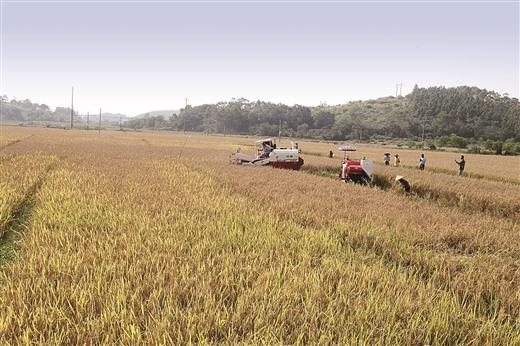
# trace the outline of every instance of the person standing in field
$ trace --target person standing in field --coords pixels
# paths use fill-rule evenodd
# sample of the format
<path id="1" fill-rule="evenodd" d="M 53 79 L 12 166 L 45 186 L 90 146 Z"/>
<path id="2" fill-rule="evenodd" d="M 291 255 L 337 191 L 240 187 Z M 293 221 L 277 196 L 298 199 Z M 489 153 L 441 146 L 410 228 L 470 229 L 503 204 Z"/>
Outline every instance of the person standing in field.
<path id="1" fill-rule="evenodd" d="M 458 165 L 459 166 L 458 175 L 462 175 L 465 168 L 465 162 L 464 155 L 461 155 L 460 160 L 460 161 L 455 160 L 455 161 Z"/>
<path id="2" fill-rule="evenodd" d="M 406 180 L 405 180 L 403 176 L 401 176 L 397 175 L 395 180 L 399 183 L 404 192 L 409 193 L 411 189 L 409 182 Z"/>
<path id="3" fill-rule="evenodd" d="M 398 154 L 395 154 L 394 161 L 394 165 L 395 167 L 399 167 L 400 165 L 400 159 Z"/>
<path id="4" fill-rule="evenodd" d="M 332 158 L 334 157 L 334 154 L 332 150 L 330 150 L 329 153 L 329 158 L 333 159 Z"/>
<path id="5" fill-rule="evenodd" d="M 419 160 L 419 168 L 420 170 L 424 170 L 425 169 L 426 159 L 425 155 L 423 154 L 421 154 L 421 156 Z"/>
<path id="6" fill-rule="evenodd" d="M 384 156 L 384 165 L 387 166 L 390 164 L 390 155 L 389 153 L 385 153 Z"/>

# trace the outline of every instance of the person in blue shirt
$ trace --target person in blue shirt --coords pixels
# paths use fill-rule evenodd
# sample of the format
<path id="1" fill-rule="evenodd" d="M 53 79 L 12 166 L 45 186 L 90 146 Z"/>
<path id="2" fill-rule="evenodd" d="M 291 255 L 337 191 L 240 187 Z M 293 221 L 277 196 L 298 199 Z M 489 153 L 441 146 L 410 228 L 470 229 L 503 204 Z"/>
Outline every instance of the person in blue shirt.
<path id="1" fill-rule="evenodd" d="M 260 157 L 261 158 L 265 158 L 269 157 L 270 153 L 272 150 L 271 145 L 270 147 L 267 143 L 263 143 L 263 148 L 262 153 Z"/>

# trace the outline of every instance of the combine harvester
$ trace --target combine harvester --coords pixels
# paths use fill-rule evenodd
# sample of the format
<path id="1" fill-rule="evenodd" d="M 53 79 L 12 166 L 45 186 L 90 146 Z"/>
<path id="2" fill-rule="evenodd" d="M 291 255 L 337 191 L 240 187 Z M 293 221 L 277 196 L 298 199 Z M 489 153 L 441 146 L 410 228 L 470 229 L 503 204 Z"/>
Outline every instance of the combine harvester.
<path id="1" fill-rule="evenodd" d="M 373 161 L 365 159 L 364 157 L 361 159 L 351 159 L 347 156 L 347 152 L 352 152 L 356 151 L 356 147 L 351 145 L 342 145 L 337 149 L 345 153 L 340 172 L 339 177 L 346 182 L 351 182 L 364 185 L 369 185 L 373 182 L 374 165 Z"/>
<path id="2" fill-rule="evenodd" d="M 239 149 L 231 155 L 231 162 L 235 164 L 255 166 L 270 166 L 276 168 L 299 170 L 304 163 L 304 160 L 300 157 L 298 148 L 293 143 L 292 148 L 276 148 L 273 138 L 268 138 L 266 139 L 259 140 L 255 143 L 261 144 L 264 149 L 267 146 L 271 148 L 268 154 L 263 150 L 259 150 L 259 154 L 255 157 L 244 154 Z"/>

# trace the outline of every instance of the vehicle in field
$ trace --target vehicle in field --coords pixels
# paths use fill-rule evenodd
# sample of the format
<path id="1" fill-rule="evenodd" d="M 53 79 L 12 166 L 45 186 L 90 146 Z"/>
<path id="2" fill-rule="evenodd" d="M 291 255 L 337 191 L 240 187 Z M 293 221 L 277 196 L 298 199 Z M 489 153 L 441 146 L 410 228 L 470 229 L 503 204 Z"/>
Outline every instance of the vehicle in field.
<path id="1" fill-rule="evenodd" d="M 269 166 L 277 168 L 296 170 L 300 169 L 304 163 L 304 161 L 300 156 L 299 150 L 294 143 L 291 148 L 277 148 L 273 138 L 267 138 L 256 141 L 256 143 L 262 145 L 262 149 L 259 149 L 256 158 L 243 153 L 239 149 L 231 155 L 231 162 L 235 164 L 255 166 Z"/>
<path id="2" fill-rule="evenodd" d="M 360 159 L 353 159 L 348 156 L 346 152 L 352 152 L 356 151 L 356 147 L 351 145 L 342 145 L 337 149 L 344 152 L 344 159 L 343 159 L 340 172 L 339 177 L 346 182 L 351 182 L 360 184 L 364 185 L 368 185 L 372 183 L 374 170 L 374 164 L 372 160 L 368 160 L 364 157 Z"/>

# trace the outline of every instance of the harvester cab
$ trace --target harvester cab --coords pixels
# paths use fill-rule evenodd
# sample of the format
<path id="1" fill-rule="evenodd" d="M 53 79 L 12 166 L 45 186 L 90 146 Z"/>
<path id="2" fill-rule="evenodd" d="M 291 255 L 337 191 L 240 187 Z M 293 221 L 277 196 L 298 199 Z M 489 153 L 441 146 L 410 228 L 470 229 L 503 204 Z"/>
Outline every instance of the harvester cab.
<path id="1" fill-rule="evenodd" d="M 346 182 L 352 182 L 364 185 L 368 185 L 372 182 L 373 178 L 374 168 L 374 164 L 372 160 L 368 160 L 364 157 L 361 159 L 353 159 L 349 157 L 348 152 L 352 152 L 356 151 L 356 147 L 352 145 L 343 145 L 337 149 L 344 152 L 344 160 L 343 158 L 340 174 L 339 173 L 340 178 Z"/>
<path id="2" fill-rule="evenodd" d="M 289 148 L 278 148 L 273 138 L 267 138 L 256 141 L 257 145 L 263 146 L 259 149 L 258 148 L 256 158 L 243 153 L 239 149 L 231 155 L 231 162 L 235 164 L 258 166 L 264 166 L 268 165 L 277 168 L 299 170 L 305 161 L 299 156 L 299 151 L 294 144 Z"/>

